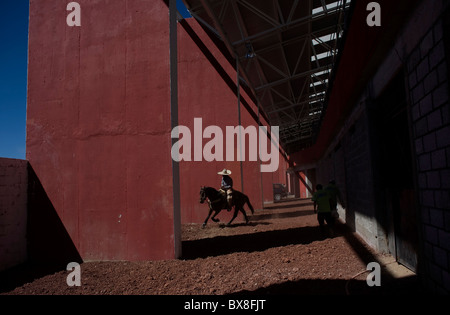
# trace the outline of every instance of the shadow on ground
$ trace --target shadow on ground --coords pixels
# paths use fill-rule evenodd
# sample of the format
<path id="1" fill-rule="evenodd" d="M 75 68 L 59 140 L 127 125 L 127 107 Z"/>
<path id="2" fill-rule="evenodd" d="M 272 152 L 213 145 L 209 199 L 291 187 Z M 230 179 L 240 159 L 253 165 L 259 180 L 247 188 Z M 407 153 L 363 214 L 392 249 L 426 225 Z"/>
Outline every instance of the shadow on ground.
<path id="1" fill-rule="evenodd" d="M 381 286 L 368 286 L 366 278 L 370 271 L 366 272 L 352 279 L 304 279 L 279 283 L 251 291 L 240 291 L 232 294 L 239 295 L 327 295 L 331 294 L 338 295 L 399 295 L 426 294 L 418 276 L 414 275 L 397 279 L 383 268 L 382 263 L 352 231 L 344 224 L 336 224 L 334 236 L 330 236 L 327 231 L 323 231 L 317 226 L 311 226 L 264 232 L 231 236 L 223 236 L 197 240 L 184 241 L 182 245 L 183 259 L 192 259 L 229 254 L 236 252 L 245 252 L 262 251 L 274 247 L 301 244 L 306 244 L 332 237 L 343 236 L 364 263 L 379 262 L 381 266 Z"/>
<path id="2" fill-rule="evenodd" d="M 295 208 L 301 208 L 306 207 L 311 208 L 313 204 L 313 202 L 309 199 L 305 199 L 294 198 L 290 199 L 283 199 L 282 201 L 264 205 L 264 210 L 269 210 L 273 209 L 275 210 Z"/>
<path id="3" fill-rule="evenodd" d="M 425 293 L 420 284 L 417 275 L 399 279 L 388 278 L 388 275 L 383 274 L 381 286 L 376 286 L 370 287 L 365 280 L 345 279 L 303 279 L 295 281 L 290 281 L 277 284 L 251 291 L 246 290 L 234 293 L 232 295 L 407 295 Z"/>
<path id="4" fill-rule="evenodd" d="M 319 240 L 324 240 L 329 236 L 318 227 L 312 227 L 308 226 L 306 227 L 294 228 L 283 230 L 268 231 L 255 233 L 230 236 L 219 236 L 211 238 L 196 240 L 182 241 L 182 247 L 183 259 L 190 259 L 203 258 L 211 256 L 215 256 L 224 255 L 236 252 L 246 252 L 263 251 L 270 248 L 275 247 L 299 244 L 307 244 Z"/>
<path id="5" fill-rule="evenodd" d="M 28 262 L 6 270 L 0 273 L 0 294 L 11 291 L 16 288 L 25 284 L 30 283 L 37 279 L 54 273 L 60 271 L 65 270 L 65 268 L 60 265 L 50 264 L 44 264 Z"/>
<path id="6" fill-rule="evenodd" d="M 257 221 L 270 219 L 277 218 L 291 218 L 295 217 L 311 215 L 313 211 L 309 209 L 310 210 L 301 210 L 288 212 L 272 213 L 267 213 L 261 214 L 255 213 L 257 214 L 252 215 L 251 220 L 253 221 Z"/>

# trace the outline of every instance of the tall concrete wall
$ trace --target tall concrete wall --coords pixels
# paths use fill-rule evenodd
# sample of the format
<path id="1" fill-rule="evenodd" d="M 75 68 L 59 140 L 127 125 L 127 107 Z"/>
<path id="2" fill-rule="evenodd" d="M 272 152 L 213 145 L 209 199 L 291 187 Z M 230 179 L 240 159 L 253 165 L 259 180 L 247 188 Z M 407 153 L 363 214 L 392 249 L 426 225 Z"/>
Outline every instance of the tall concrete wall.
<path id="1" fill-rule="evenodd" d="M 175 258 L 174 215 L 172 178 L 169 51 L 169 11 L 165 2 L 160 0 L 108 1 L 80 0 L 81 12 L 81 27 L 69 27 L 66 23 L 66 2 L 38 0 L 30 2 L 27 134 L 27 158 L 51 205 L 50 209 L 60 221 L 83 260 L 138 260 Z M 34 209 L 37 218 L 42 209 Z M 46 252 L 44 247 L 35 252 Z"/>
<path id="2" fill-rule="evenodd" d="M 26 261 L 27 257 L 27 198 L 28 186 L 27 161 L 1 158 L 0 161 L 0 271 L 13 267 Z"/>

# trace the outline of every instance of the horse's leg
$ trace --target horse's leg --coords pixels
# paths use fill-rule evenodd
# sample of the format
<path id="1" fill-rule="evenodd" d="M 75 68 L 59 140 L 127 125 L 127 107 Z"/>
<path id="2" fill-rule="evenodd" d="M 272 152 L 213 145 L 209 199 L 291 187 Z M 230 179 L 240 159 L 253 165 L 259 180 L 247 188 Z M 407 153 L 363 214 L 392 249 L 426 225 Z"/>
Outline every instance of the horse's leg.
<path id="1" fill-rule="evenodd" d="M 210 210 L 205 221 L 204 222 L 202 226 L 202 228 L 205 228 L 208 220 L 209 220 L 210 217 L 213 211 L 213 210 L 211 207 Z"/>
<path id="2" fill-rule="evenodd" d="M 249 220 L 244 209 L 242 208 L 244 207 L 240 207 L 239 210 L 243 213 L 246 223 L 247 225 L 249 221 Z"/>
<path id="3" fill-rule="evenodd" d="M 211 219 L 211 220 L 215 222 L 219 222 L 221 220 L 214 218 L 220 213 L 221 209 L 217 210 L 215 210 L 215 213 Z"/>
<path id="4" fill-rule="evenodd" d="M 237 206 L 235 206 L 235 210 L 232 218 L 227 224 L 227 226 L 230 226 L 233 220 L 237 217 L 239 210 Z"/>
<path id="5" fill-rule="evenodd" d="M 250 202 L 249 198 L 247 196 L 245 201 L 250 209 L 252 214 L 254 214 L 254 209 Z"/>

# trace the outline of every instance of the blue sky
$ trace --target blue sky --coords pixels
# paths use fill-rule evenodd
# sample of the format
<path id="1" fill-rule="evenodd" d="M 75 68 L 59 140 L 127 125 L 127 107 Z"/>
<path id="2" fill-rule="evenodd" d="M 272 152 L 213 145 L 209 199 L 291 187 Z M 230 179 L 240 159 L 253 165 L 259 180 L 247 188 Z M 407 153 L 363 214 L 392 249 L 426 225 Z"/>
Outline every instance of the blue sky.
<path id="1" fill-rule="evenodd" d="M 0 0 L 0 41 L 2 44 L 0 50 L 0 157 L 24 159 L 25 155 L 26 103 L 27 75 L 27 56 L 28 34 L 28 4 L 29 0 Z"/>
<path id="2" fill-rule="evenodd" d="M 26 115 L 27 73 L 28 27 L 28 18 L 29 0 L 0 0 L 0 43 L 2 43 L 0 50 L 0 157 L 20 159 L 25 159 L 26 147 Z M 180 12 L 184 16 L 186 16 L 186 12 L 181 0 L 177 0 Z"/>

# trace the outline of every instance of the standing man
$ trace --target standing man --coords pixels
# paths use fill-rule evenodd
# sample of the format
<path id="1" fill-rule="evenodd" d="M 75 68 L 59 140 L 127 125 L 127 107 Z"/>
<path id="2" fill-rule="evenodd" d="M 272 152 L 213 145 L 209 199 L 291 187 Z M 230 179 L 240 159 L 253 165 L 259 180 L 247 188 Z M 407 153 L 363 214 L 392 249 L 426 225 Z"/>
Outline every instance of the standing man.
<path id="1" fill-rule="evenodd" d="M 230 170 L 224 169 L 220 172 L 217 174 L 222 175 L 221 186 L 221 187 L 220 191 L 224 194 L 226 194 L 227 202 L 227 210 L 231 212 L 232 206 L 232 201 L 233 185 L 233 181 L 231 177 L 229 176 L 232 172 Z"/>
<path id="2" fill-rule="evenodd" d="M 312 201 L 314 201 L 314 213 L 317 213 L 317 219 L 321 228 L 325 227 L 324 226 L 325 220 L 327 224 L 330 228 L 334 226 L 334 219 L 331 214 L 330 196 L 326 190 L 324 190 L 322 185 L 318 184 L 316 187 L 316 192 L 313 194 Z"/>

